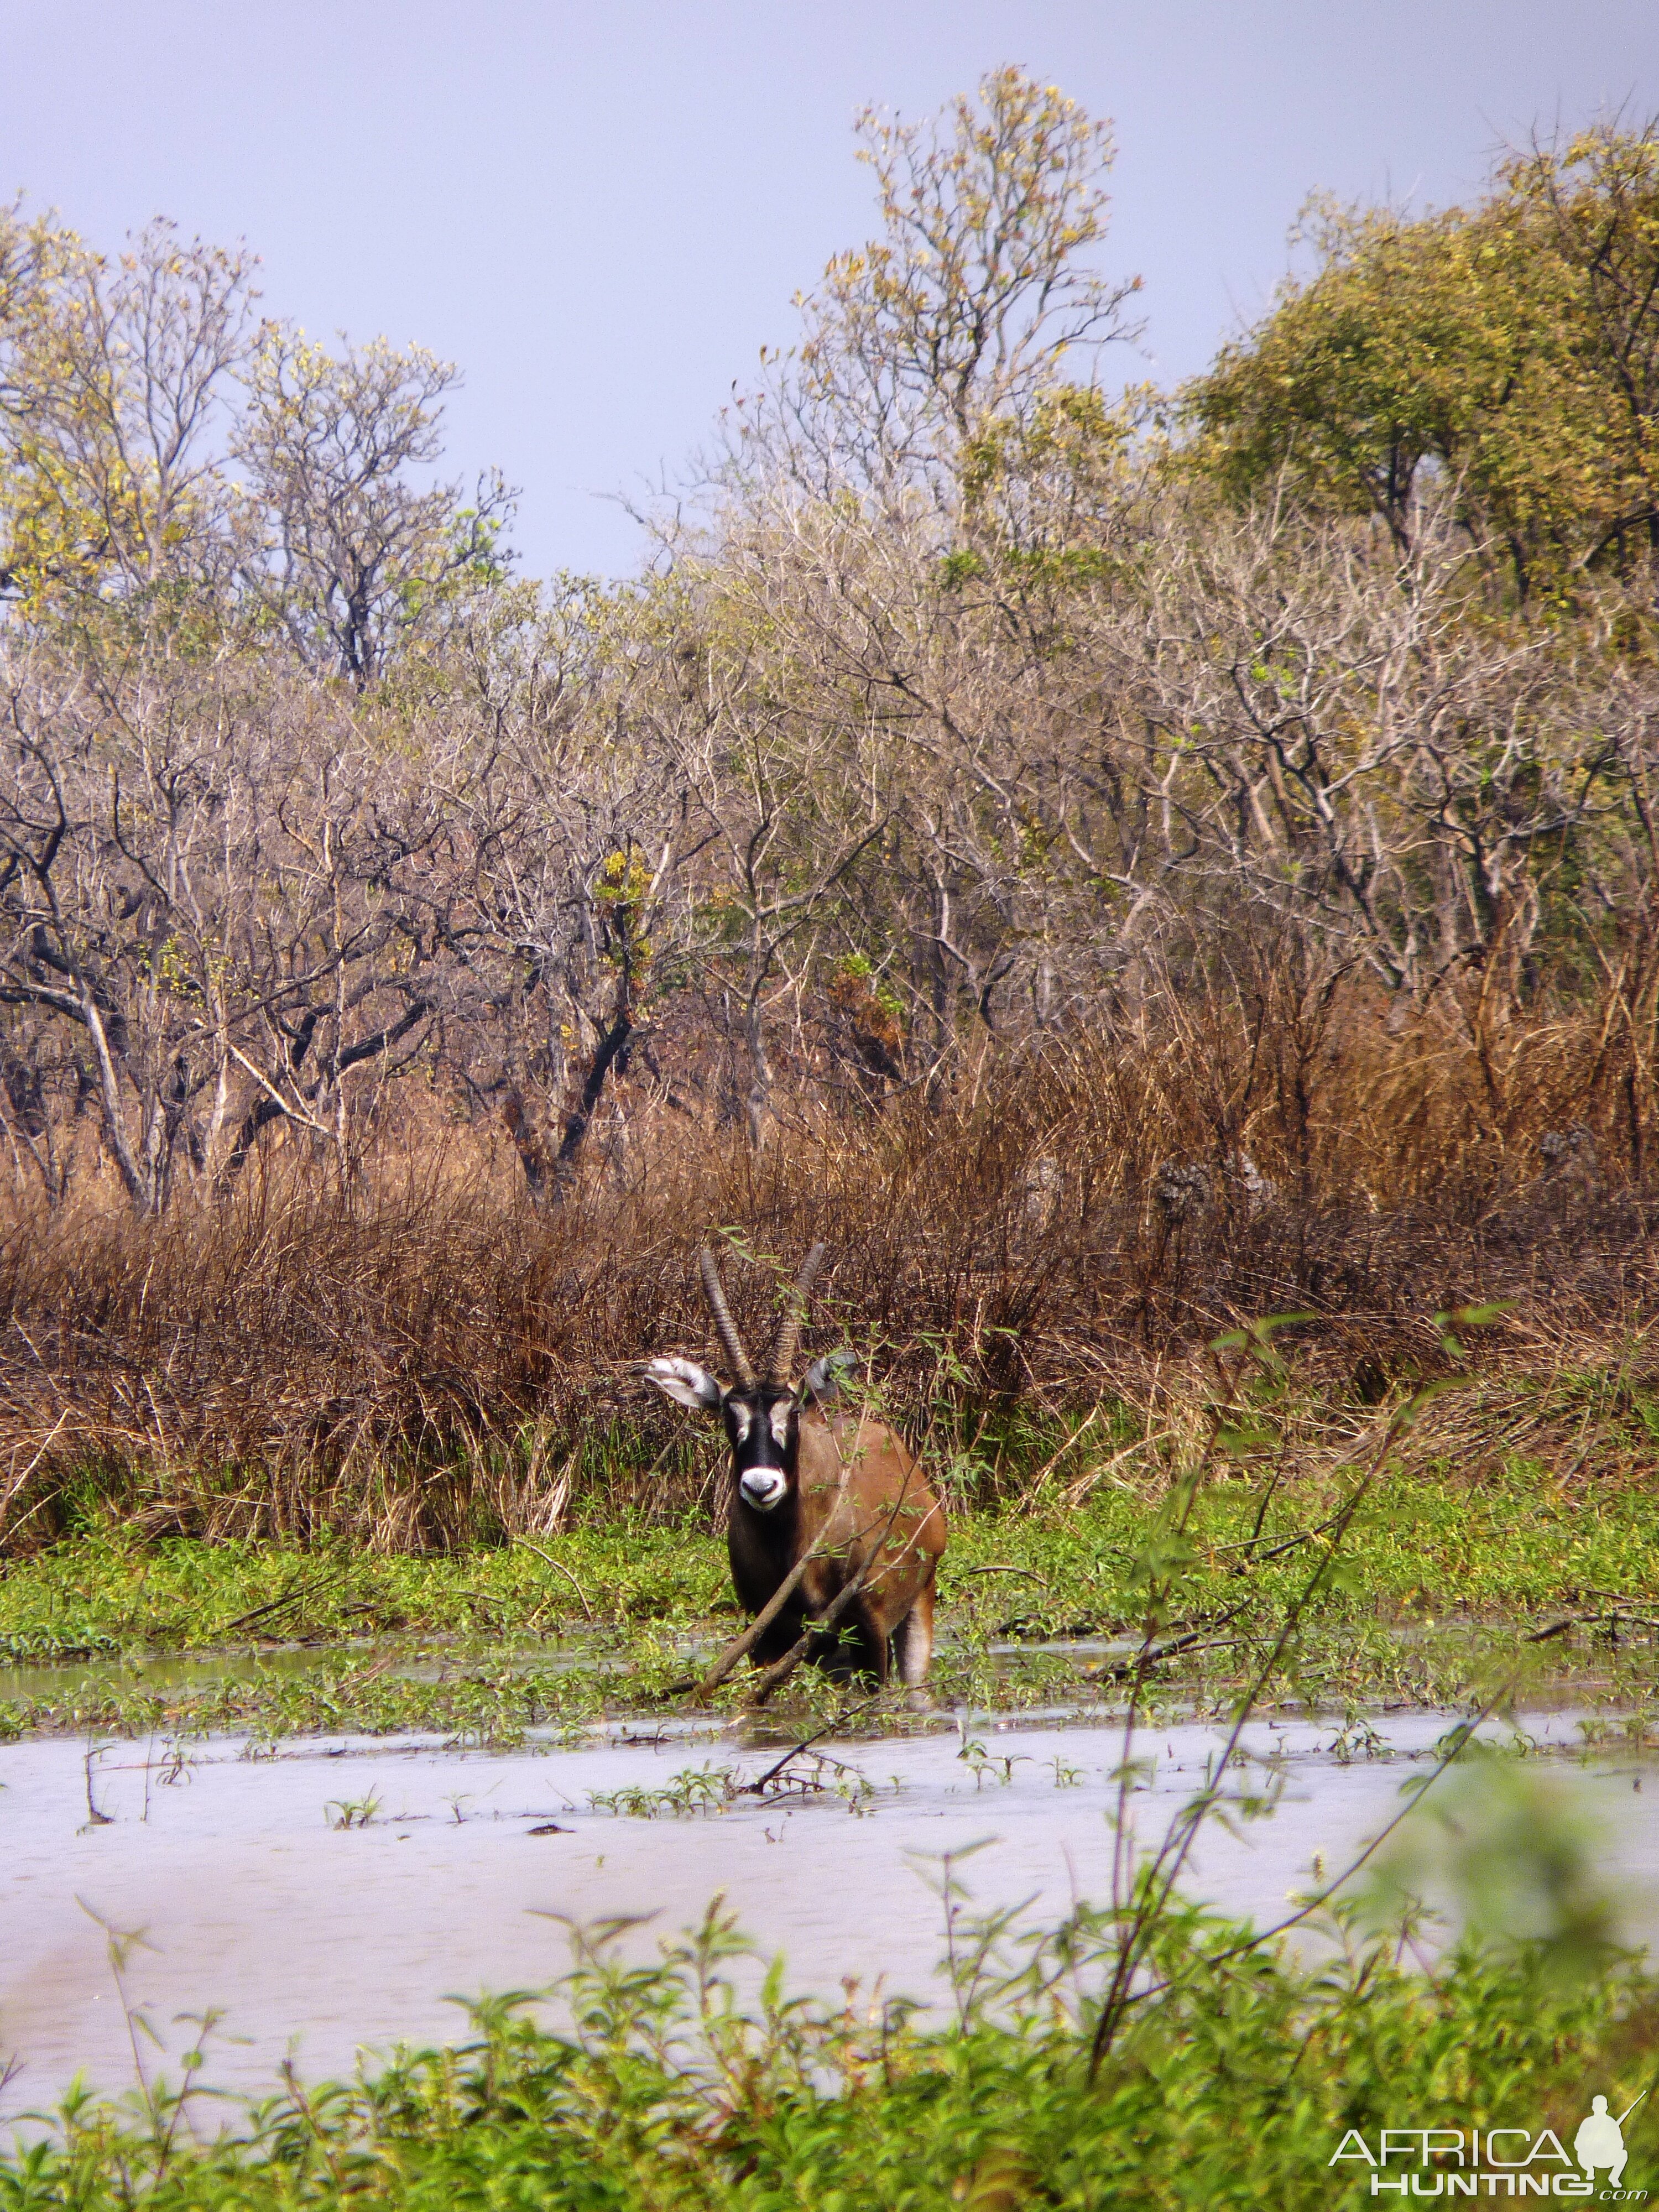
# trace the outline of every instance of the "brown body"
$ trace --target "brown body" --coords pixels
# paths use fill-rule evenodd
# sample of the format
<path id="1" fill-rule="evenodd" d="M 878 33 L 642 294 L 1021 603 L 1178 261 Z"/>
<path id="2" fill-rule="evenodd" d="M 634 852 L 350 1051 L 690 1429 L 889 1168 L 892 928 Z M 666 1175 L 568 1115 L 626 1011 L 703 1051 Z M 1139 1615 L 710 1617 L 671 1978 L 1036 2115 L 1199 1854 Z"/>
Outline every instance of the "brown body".
<path id="1" fill-rule="evenodd" d="M 753 1616 L 787 1592 L 754 1642 L 751 1656 L 761 1667 L 799 1656 L 808 1622 L 822 1623 L 804 1655 L 838 1671 L 869 1671 L 885 1685 L 895 1661 L 907 1686 L 924 1683 L 933 1650 L 935 1574 L 946 1542 L 944 1510 L 913 1455 L 889 1426 L 835 1405 L 851 1353 L 832 1353 L 817 1360 L 797 1382 L 792 1379 L 806 1301 L 825 1248 L 815 1244 L 785 1302 L 770 1352 L 757 1375 L 729 1311 L 717 1265 L 707 1249 L 699 1255 L 703 1287 L 736 1382 L 728 1386 L 689 1359 L 668 1356 L 647 1362 L 645 1374 L 678 1404 L 719 1417 L 732 1448 L 728 1547 L 737 1594 Z"/>
<path id="2" fill-rule="evenodd" d="M 947 1541 L 944 1510 L 915 1459 L 890 1428 L 872 1419 L 830 1413 L 810 1404 L 794 1423 L 790 1493 L 771 1513 L 757 1512 L 738 1492 L 732 1500 L 727 1544 L 737 1594 L 750 1614 L 760 1613 L 800 1558 L 811 1552 L 802 1582 L 756 1647 L 756 1659 L 766 1664 L 793 1647 L 808 1619 L 820 1618 L 852 1580 L 861 1579 L 861 1589 L 813 1656 L 821 1663 L 871 1671 L 884 1684 L 895 1660 L 902 1681 L 917 1686 L 925 1680 L 933 1650 L 935 1572 Z"/>

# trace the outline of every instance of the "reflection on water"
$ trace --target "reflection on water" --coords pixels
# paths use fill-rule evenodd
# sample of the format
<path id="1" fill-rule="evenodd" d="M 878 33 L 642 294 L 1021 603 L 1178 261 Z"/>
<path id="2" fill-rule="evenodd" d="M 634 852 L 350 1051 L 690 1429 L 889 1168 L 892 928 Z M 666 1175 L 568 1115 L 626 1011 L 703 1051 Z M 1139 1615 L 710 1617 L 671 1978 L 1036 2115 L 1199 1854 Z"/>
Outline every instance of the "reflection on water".
<path id="1" fill-rule="evenodd" d="M 396 1636 L 149 1656 L 137 1652 L 0 1667 L 0 1704 L 46 1705 L 64 1708 L 141 1691 L 187 1698 L 273 1677 L 296 1679 L 336 1668 L 343 1659 L 374 1660 L 380 1674 L 416 1681 L 436 1681 L 455 1668 L 526 1676 L 563 1674 L 579 1669 L 601 1675 L 628 1672 L 635 1656 L 628 1638 L 619 1632 L 576 1630 L 552 1640 L 489 1642 L 428 1635 Z M 1136 1641 L 1087 1638 L 994 1641 L 986 1650 L 997 1671 L 1010 1675 L 1031 1661 L 1061 1656 L 1086 1669 L 1139 1650 Z M 691 1667 L 716 1655 L 720 1638 L 678 1637 L 660 1645 Z"/>
<path id="2" fill-rule="evenodd" d="M 328 1647 L 283 1646 L 253 1651 L 105 1657 L 0 1667 L 0 1703 L 40 1701 L 62 1702 L 135 1690 L 202 1693 L 226 1685 L 255 1680 L 262 1675 L 299 1675 L 314 1670 L 342 1651 L 367 1647 L 336 1644 Z"/>
<path id="3" fill-rule="evenodd" d="M 692 1922 L 722 1892 L 763 1951 L 785 1950 L 793 1987 L 834 1994 L 847 1974 L 936 2002 L 942 1923 L 926 1881 L 943 1855 L 992 1838 L 964 1871 L 985 1908 L 1022 1903 L 1050 1919 L 1108 1885 L 1109 1809 L 1124 1746 L 1115 1729 L 1004 1723 L 981 1714 L 944 1734 L 827 1746 L 856 1781 L 789 1801 L 738 1796 L 676 1781 L 690 1768 L 757 1776 L 776 1754 L 705 1723 L 617 1724 L 582 1748 L 459 1753 L 429 1741 L 306 1741 L 252 1753 L 234 1740 L 168 1747 L 39 1740 L 0 1748 L 0 2047 L 24 2061 L 4 2110 L 47 2100 L 82 2066 L 101 2087 L 125 2086 L 133 2063 L 97 1923 L 148 1933 L 129 1984 L 176 2058 L 195 2032 L 168 2023 L 210 2005 L 226 2008 L 210 2071 L 219 2081 L 267 2087 L 293 2037 L 311 2075 L 349 2069 L 358 2045 L 454 2036 L 463 2026 L 445 1993 L 544 1986 L 568 1962 L 562 1921 L 647 1916 L 629 1940 L 639 1952 Z M 1271 1816 L 1206 1832 L 1187 1887 L 1237 1915 L 1276 1920 L 1316 1859 L 1336 1869 L 1398 1811 L 1402 1790 L 1454 1717 L 1414 1714 L 1352 1723 L 1256 1723 L 1248 1742 L 1282 1784 Z M 1659 1936 L 1659 1790 L 1640 1757 L 1598 1752 L 1581 1785 L 1602 1818 L 1606 1878 L 1632 1905 L 1631 1935 Z M 1221 1736 L 1191 1725 L 1143 1733 L 1133 1748 L 1148 1765 L 1134 1800 L 1140 1840 L 1152 1844 L 1200 1781 Z M 1534 1714 L 1525 1725 L 1541 1743 L 1576 1741 L 1570 1716 Z"/>
<path id="4" fill-rule="evenodd" d="M 525 1674 L 561 1674 L 580 1668 L 602 1673 L 623 1670 L 629 1663 L 626 1644 L 618 1637 L 573 1633 L 552 1642 L 483 1643 L 431 1635 L 387 1637 L 149 1656 L 139 1653 L 0 1667 L 0 1704 L 39 1701 L 59 1705 L 138 1690 L 198 1696 L 224 1686 L 277 1677 L 298 1678 L 337 1668 L 343 1658 L 376 1659 L 380 1672 L 413 1680 L 436 1680 L 454 1666 Z M 687 1639 L 669 1647 L 691 1659 L 715 1647 L 708 1641 Z"/>

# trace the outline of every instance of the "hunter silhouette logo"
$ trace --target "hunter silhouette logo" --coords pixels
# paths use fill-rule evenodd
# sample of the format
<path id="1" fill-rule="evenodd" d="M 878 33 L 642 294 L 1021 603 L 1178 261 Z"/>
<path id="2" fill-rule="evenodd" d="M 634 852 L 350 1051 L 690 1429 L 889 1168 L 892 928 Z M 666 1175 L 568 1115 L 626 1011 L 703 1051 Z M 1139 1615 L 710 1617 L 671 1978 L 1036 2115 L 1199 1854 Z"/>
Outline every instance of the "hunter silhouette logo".
<path id="1" fill-rule="evenodd" d="M 1573 2154 L 1586 2174 L 1593 2182 L 1597 2169 L 1607 2168 L 1607 2180 L 1611 2189 L 1620 2191 L 1628 2154 L 1623 2142 L 1622 2126 L 1642 2100 L 1640 2096 L 1616 2120 L 1607 2112 L 1607 2097 L 1600 2094 L 1594 2098 L 1591 2114 L 1583 2120 L 1574 2136 Z"/>
<path id="2" fill-rule="evenodd" d="M 1645 2089 L 1615 2118 L 1605 2094 L 1596 2094 L 1568 2150 L 1553 2129 L 1505 2127 L 1475 2129 L 1403 2127 L 1382 2129 L 1372 2145 L 1359 2130 L 1350 2129 L 1327 2164 L 1361 2163 L 1369 2169 L 1369 2194 L 1395 2193 L 1402 2197 L 1556 2197 L 1639 2204 L 1647 2198 L 1647 2189 L 1623 2186 L 1628 2154 L 1623 2127 L 1650 2093 Z"/>

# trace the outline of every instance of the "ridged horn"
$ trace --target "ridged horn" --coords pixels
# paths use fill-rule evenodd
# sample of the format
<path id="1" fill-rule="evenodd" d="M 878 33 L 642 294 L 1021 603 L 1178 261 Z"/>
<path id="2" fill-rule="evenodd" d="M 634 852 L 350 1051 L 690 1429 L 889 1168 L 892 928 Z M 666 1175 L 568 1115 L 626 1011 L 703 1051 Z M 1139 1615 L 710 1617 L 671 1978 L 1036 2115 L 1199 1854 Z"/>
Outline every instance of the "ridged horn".
<path id="1" fill-rule="evenodd" d="M 712 1252 L 705 1246 L 699 1253 L 699 1267 L 703 1290 L 723 1347 L 737 1382 L 744 1388 L 752 1388 L 757 1379 L 726 1303 L 720 1273 Z"/>
<path id="2" fill-rule="evenodd" d="M 825 1245 L 821 1242 L 815 1243 L 807 1255 L 793 1285 L 786 1297 L 777 1330 L 767 1362 L 766 1380 L 774 1385 L 786 1381 L 795 1359 L 811 1289 L 825 1253 Z"/>

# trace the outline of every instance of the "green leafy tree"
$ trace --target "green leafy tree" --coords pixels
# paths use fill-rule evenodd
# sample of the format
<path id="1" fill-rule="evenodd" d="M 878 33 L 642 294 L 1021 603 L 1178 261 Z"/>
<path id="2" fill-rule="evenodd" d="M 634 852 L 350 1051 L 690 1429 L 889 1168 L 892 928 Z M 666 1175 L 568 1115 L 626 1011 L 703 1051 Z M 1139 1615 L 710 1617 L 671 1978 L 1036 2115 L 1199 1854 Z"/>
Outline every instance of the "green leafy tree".
<path id="1" fill-rule="evenodd" d="M 229 492 L 220 465 L 219 426 L 246 344 L 253 298 L 246 256 L 185 240 L 170 222 L 153 222 L 112 262 L 44 219 L 26 224 L 16 209 L 0 214 L 0 592 L 35 616 L 95 598 L 153 596 L 157 587 L 222 575 Z"/>
<path id="2" fill-rule="evenodd" d="M 1448 492 L 1468 531 L 1503 548 L 1522 596 L 1559 584 L 1598 562 L 1659 559 L 1659 135 L 1603 126 L 1559 145 L 1536 145 L 1502 163 L 1484 203 L 1411 222 L 1391 211 L 1317 205 L 1310 229 L 1319 264 L 1307 281 L 1286 284 L 1273 313 L 1182 395 L 1189 464 L 1237 496 L 1285 484 L 1336 511 L 1380 514 L 1402 550 L 1411 544 L 1425 490 Z"/>

